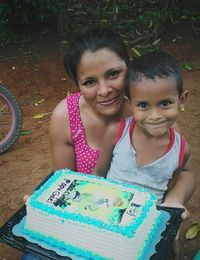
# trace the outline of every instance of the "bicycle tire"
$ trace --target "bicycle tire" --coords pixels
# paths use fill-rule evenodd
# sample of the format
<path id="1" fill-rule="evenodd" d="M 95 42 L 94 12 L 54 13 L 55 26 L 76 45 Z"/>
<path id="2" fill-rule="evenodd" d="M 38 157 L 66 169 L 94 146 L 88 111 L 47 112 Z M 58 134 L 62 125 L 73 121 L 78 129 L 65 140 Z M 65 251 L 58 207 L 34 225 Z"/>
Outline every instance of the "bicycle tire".
<path id="1" fill-rule="evenodd" d="M 11 110 L 12 118 L 12 124 L 7 135 L 0 142 L 0 154 L 1 154 L 9 150 L 14 144 L 18 138 L 20 134 L 21 128 L 22 130 L 23 119 L 22 112 L 18 102 L 14 95 L 6 88 L 0 85 L 0 96 L 5 102 L 9 108 L 10 112 Z"/>

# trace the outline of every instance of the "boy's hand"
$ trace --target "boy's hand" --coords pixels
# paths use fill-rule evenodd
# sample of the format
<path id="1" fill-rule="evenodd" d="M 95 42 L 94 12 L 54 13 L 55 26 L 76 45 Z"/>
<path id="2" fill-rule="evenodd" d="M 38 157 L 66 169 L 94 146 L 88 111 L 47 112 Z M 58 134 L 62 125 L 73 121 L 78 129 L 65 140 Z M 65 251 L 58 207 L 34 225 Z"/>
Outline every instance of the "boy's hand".
<path id="1" fill-rule="evenodd" d="M 162 206 L 167 207 L 182 208 L 186 210 L 181 214 L 182 221 L 183 220 L 185 220 L 189 218 L 190 214 L 186 207 L 184 206 L 180 203 L 176 202 L 172 202 L 166 201 L 167 202 L 163 202 L 163 203 L 159 205 Z M 180 236 L 180 229 L 179 229 L 176 235 L 175 241 L 178 241 Z"/>
<path id="2" fill-rule="evenodd" d="M 163 202 L 163 203 L 159 205 L 162 206 L 169 207 L 180 208 L 184 208 L 185 210 L 181 215 L 182 220 L 185 220 L 189 218 L 190 216 L 190 214 L 186 207 L 180 203 L 176 202 L 165 201 L 167 202 Z"/>

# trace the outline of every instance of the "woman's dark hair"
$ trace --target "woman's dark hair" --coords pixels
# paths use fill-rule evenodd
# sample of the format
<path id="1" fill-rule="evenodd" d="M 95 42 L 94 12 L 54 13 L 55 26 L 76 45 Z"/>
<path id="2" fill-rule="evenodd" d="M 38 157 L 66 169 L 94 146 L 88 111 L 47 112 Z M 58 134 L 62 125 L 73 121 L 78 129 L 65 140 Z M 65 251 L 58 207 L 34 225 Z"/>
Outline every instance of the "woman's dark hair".
<path id="1" fill-rule="evenodd" d="M 82 55 L 87 51 L 94 52 L 98 50 L 103 48 L 107 48 L 114 52 L 117 55 L 123 60 L 124 60 L 128 68 L 129 60 L 129 55 L 126 47 L 123 41 L 115 31 L 109 27 L 98 27 L 100 28 L 95 28 L 88 31 L 76 37 L 71 44 L 67 55 L 64 56 L 64 66 L 67 73 L 74 82 L 78 85 L 77 74 L 77 69 L 81 59 Z"/>
<path id="2" fill-rule="evenodd" d="M 183 81 L 180 67 L 178 62 L 176 58 L 173 56 L 164 51 L 159 50 L 161 51 L 155 51 L 133 59 L 129 65 L 128 70 L 126 82 L 126 89 L 125 89 L 127 97 L 130 98 L 130 87 L 132 82 L 135 81 L 139 81 L 145 78 L 153 80 L 157 77 L 159 78 L 163 78 L 172 77 L 176 80 L 176 84 L 179 96 L 183 93 Z"/>

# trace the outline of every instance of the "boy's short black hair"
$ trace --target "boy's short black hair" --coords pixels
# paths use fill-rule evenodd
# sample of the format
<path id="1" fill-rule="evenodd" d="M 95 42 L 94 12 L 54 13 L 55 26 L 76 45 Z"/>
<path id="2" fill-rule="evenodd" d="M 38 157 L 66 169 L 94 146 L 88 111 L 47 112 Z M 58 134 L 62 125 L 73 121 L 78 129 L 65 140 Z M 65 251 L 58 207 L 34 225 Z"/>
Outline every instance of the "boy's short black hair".
<path id="1" fill-rule="evenodd" d="M 173 77 L 176 81 L 177 89 L 180 97 L 183 92 L 183 81 L 180 67 L 178 62 L 176 58 L 168 53 L 164 51 L 158 50 L 160 51 L 155 51 L 144 55 L 133 59 L 130 64 L 128 68 L 128 71 L 126 81 L 126 94 L 129 99 L 130 97 L 130 87 L 132 82 L 135 81 L 139 81 L 143 79 L 144 78 L 154 80 L 156 77 L 161 78 Z"/>

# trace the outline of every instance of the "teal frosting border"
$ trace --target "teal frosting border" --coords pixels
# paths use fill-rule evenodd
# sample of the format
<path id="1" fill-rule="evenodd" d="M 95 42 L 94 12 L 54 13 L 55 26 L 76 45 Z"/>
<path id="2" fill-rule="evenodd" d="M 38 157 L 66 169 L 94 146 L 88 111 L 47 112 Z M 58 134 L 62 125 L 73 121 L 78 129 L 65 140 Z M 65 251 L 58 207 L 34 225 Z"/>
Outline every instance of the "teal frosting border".
<path id="1" fill-rule="evenodd" d="M 156 246 L 158 243 L 160 241 L 162 232 L 166 229 L 166 224 L 170 219 L 170 214 L 167 212 L 163 211 L 159 211 L 160 213 L 158 218 L 152 229 L 150 231 L 148 236 L 145 240 L 145 244 L 140 255 L 138 259 L 139 260 L 149 259 L 155 252 L 156 248 Z"/>
<path id="2" fill-rule="evenodd" d="M 60 212 L 59 210 L 52 207 L 48 205 L 45 205 L 36 199 L 47 189 L 58 179 L 60 178 L 64 171 L 68 175 L 85 176 L 89 179 L 92 179 L 99 182 L 104 182 L 105 180 L 104 178 L 92 175 L 88 175 L 81 173 L 74 172 L 68 169 L 63 169 L 65 170 L 60 170 L 55 173 L 43 186 L 32 195 L 29 201 L 31 207 L 48 213 L 52 215 L 55 215 L 61 218 L 68 219 L 76 222 L 90 224 L 90 225 L 100 229 L 105 229 L 105 230 L 120 234 L 129 238 L 131 238 L 134 236 L 134 232 L 143 221 L 146 217 L 148 213 L 150 208 L 154 205 L 157 199 L 156 195 L 147 191 L 143 188 L 127 183 L 122 183 L 116 180 L 106 179 L 106 181 L 121 187 L 129 188 L 133 188 L 139 191 L 144 192 L 149 192 L 150 198 L 145 207 L 143 207 L 143 211 L 141 217 L 136 220 L 135 223 L 132 223 L 125 227 L 121 227 L 116 225 L 108 224 L 100 220 L 79 214 L 67 212 Z"/>

